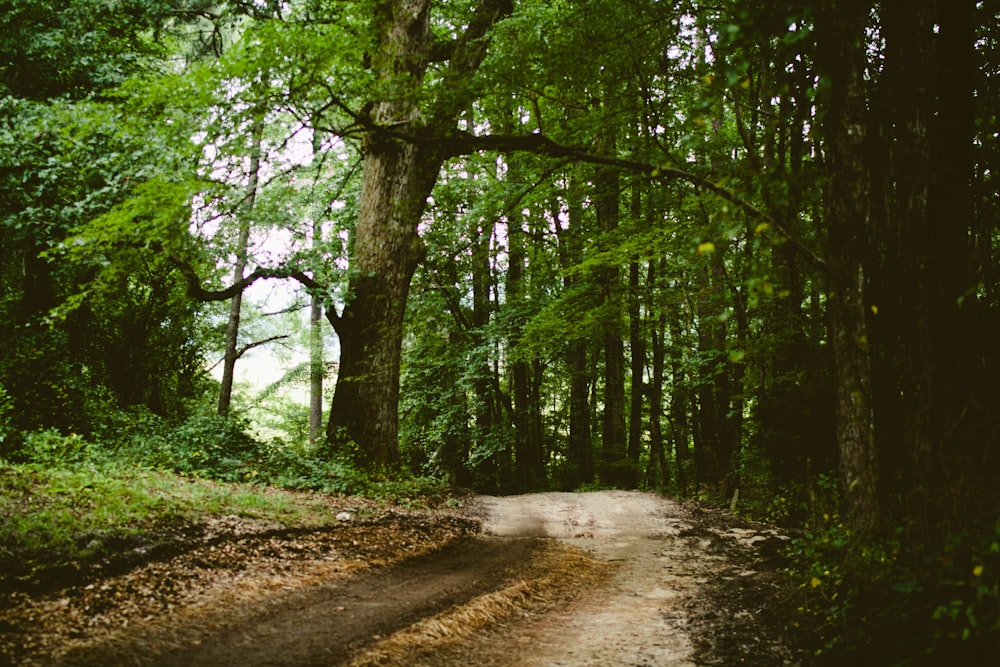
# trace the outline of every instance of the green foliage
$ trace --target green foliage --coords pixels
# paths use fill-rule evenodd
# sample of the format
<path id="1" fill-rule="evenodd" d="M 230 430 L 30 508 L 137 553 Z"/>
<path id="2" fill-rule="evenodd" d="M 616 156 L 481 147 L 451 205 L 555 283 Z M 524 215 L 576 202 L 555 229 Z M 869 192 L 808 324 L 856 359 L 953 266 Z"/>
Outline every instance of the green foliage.
<path id="1" fill-rule="evenodd" d="M 917 555 L 897 540 L 859 542 L 834 515 L 822 528 L 794 541 L 789 553 L 793 563 L 790 573 L 799 583 L 800 596 L 799 617 L 794 623 L 804 630 L 803 636 L 812 637 L 818 664 L 833 665 L 862 660 L 872 664 L 897 665 L 934 665 L 952 661 L 963 664 L 987 664 L 1000 647 L 1000 525 L 975 537 L 967 533 L 952 534 L 940 550 L 923 550 Z"/>
<path id="2" fill-rule="evenodd" d="M 126 76 L 151 67 L 163 50 L 153 37 L 154 31 L 171 12 L 175 4 L 156 0 L 130 0 L 124 3 L 109 3 L 98 0 L 8 0 L 0 19 L 0 93 L 42 100 L 63 95 L 83 97 L 96 90 L 105 90 L 119 84 Z"/>
<path id="3" fill-rule="evenodd" d="M 207 412 L 200 412 L 194 414 L 182 423 L 158 436 L 154 436 L 140 445 L 144 451 L 144 461 L 153 467 L 228 482 L 245 481 L 255 462 L 263 453 L 263 446 L 246 432 L 245 425 L 235 419 L 229 419 Z"/>
<path id="4" fill-rule="evenodd" d="M 2 452 L 4 443 L 14 432 L 11 416 L 15 408 L 13 400 L 2 384 L 0 387 L 0 452 Z"/>

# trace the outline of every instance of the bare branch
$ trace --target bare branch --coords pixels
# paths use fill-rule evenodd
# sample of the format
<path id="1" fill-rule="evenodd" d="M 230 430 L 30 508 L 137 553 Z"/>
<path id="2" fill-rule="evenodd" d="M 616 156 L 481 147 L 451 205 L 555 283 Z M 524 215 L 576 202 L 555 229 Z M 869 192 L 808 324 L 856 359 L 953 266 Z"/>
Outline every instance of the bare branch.
<path id="1" fill-rule="evenodd" d="M 290 335 L 278 335 L 249 343 L 237 349 L 236 354 L 237 359 L 241 358 L 247 352 L 255 348 L 278 340 L 288 339 Z"/>

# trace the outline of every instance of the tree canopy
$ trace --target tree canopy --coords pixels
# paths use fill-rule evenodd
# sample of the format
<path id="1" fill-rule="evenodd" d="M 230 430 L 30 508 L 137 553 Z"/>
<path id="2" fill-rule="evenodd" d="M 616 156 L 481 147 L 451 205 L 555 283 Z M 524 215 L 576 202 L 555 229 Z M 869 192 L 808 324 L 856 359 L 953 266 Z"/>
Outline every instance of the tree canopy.
<path id="1" fill-rule="evenodd" d="M 928 559 L 962 535 L 995 535 L 1000 482 L 997 364 L 997 143 L 998 11 L 994 3 L 813 1 L 772 3 L 626 0 L 321 0 L 269 1 L 133 0 L 127 2 L 12 0 L 0 20 L 0 331 L 0 452 L 15 456 L 22 434 L 39 428 L 98 434 L 108 413 L 141 410 L 179 424 L 207 403 L 229 414 L 232 377 L 220 387 L 206 373 L 211 357 L 225 358 L 230 373 L 251 348 L 293 341 L 281 323 L 254 334 L 244 294 L 268 280 L 321 312 L 332 335 L 327 422 L 318 455 L 376 473 L 406 469 L 483 491 L 503 493 L 594 485 L 657 488 L 733 505 L 795 495 L 789 520 L 815 523 L 832 511 L 854 542 L 899 539 L 913 568 L 928 574 Z M 324 387 L 323 332 L 316 316 L 312 326 L 314 396 Z"/>

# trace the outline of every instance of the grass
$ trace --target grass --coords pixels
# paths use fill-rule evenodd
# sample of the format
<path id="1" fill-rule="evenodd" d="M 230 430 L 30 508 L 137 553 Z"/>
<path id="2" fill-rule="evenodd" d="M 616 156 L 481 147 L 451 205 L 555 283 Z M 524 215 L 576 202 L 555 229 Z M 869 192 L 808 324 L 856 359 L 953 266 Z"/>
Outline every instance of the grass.
<path id="1" fill-rule="evenodd" d="M 245 484 L 228 484 L 185 477 L 145 469 L 79 466 L 72 469 L 30 464 L 0 464 L 0 576 L 29 577 L 40 571 L 77 562 L 105 559 L 126 544 L 141 544 L 213 515 L 230 515 L 272 521 L 291 528 L 316 528 L 335 523 L 339 507 L 331 502 L 331 496 L 303 493 Z"/>

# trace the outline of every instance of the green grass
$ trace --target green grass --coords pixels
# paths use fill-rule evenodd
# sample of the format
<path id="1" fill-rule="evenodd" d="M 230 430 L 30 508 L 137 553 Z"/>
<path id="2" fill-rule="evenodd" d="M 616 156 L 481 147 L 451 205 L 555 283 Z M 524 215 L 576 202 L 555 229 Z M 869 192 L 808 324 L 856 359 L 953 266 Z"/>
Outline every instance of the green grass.
<path id="1" fill-rule="evenodd" d="M 335 523 L 338 509 L 329 496 L 301 493 L 245 484 L 227 484 L 184 477 L 143 469 L 79 466 L 73 469 L 55 468 L 34 464 L 0 464 L 0 576 L 30 577 L 38 571 L 75 562 L 96 560 L 110 556 L 125 543 L 146 541 L 187 524 L 201 522 L 206 515 L 232 515 L 269 520 L 291 528 L 314 528 Z"/>

